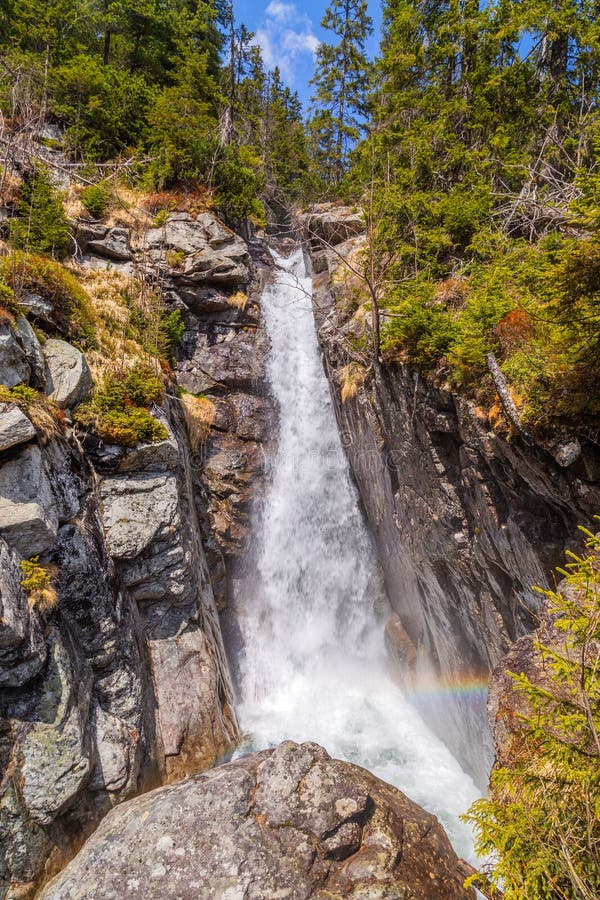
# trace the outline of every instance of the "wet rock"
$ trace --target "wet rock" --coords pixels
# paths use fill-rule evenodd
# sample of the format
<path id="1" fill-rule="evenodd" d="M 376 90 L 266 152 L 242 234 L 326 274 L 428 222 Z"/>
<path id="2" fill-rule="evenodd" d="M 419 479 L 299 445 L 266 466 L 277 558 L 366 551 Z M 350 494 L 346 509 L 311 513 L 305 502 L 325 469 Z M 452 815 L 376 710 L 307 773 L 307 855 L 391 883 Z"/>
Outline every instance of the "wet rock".
<path id="1" fill-rule="evenodd" d="M 131 260 L 133 256 L 130 245 L 130 234 L 128 229 L 122 228 L 111 228 L 104 238 L 98 239 L 95 238 L 87 241 L 86 251 L 111 260 L 120 261 L 127 261 Z"/>
<path id="2" fill-rule="evenodd" d="M 31 422 L 23 412 L 17 406 L 9 407 L 0 403 L 0 452 L 30 440 L 36 437 L 36 432 Z"/>
<path id="3" fill-rule="evenodd" d="M 331 759 L 318 745 L 286 742 L 273 751 L 258 753 L 171 787 L 160 789 L 112 810 L 72 863 L 41 893 L 42 900 L 84 900 L 92 883 L 97 897 L 109 900 L 134 895 L 142 900 L 178 898 L 217 900 L 251 897 L 261 900 L 283 897 L 303 899 L 318 898 L 368 897 L 374 900 L 473 898 L 475 892 L 463 888 L 456 857 L 440 824 L 398 791 L 356 766 Z"/>
<path id="4" fill-rule="evenodd" d="M 417 660 L 417 651 L 414 644 L 405 630 L 400 617 L 397 613 L 393 613 L 388 620 L 385 627 L 385 640 L 387 649 L 398 662 L 409 669 L 413 668 Z"/>
<path id="5" fill-rule="evenodd" d="M 28 383 L 31 375 L 31 369 L 24 350 L 13 329 L 7 322 L 0 322 L 0 383 L 10 388 L 22 383 Z"/>
<path id="6" fill-rule="evenodd" d="M 443 701 L 433 696 L 420 706 L 428 721 L 484 788 L 493 751 L 490 735 L 484 750 L 459 736 L 478 731 L 485 739 L 487 725 L 484 701 L 469 705 L 454 688 L 468 679 L 485 680 L 511 645 L 532 628 L 540 601 L 531 586 L 548 584 L 550 569 L 559 564 L 580 523 L 589 522 L 600 506 L 597 448 L 581 439 L 581 462 L 566 467 L 555 462 L 545 449 L 527 444 L 519 436 L 510 442 L 495 432 L 470 400 L 405 365 L 383 363 L 352 403 L 341 403 L 340 374 L 347 361 L 356 322 L 347 311 L 348 285 L 342 260 L 327 252 L 328 272 L 316 278 L 315 316 L 337 417 L 345 447 L 382 560 L 390 601 L 418 655 L 417 663 L 435 660 L 436 677 L 449 688 Z M 341 255 L 355 253 L 358 240 L 336 246 Z"/>
<path id="7" fill-rule="evenodd" d="M 193 358 L 180 361 L 179 368 L 181 385 L 195 393 L 205 392 L 217 386 L 225 386 L 231 389 L 246 389 L 264 378 L 264 360 L 257 351 L 257 337 L 249 332 L 237 331 L 216 340 L 207 334 L 198 334 L 195 343 Z"/>
<path id="8" fill-rule="evenodd" d="M 60 406 L 66 408 L 71 408 L 82 402 L 91 391 L 93 384 L 91 373 L 84 354 L 67 342 L 56 339 L 48 339 L 44 345 L 43 351 L 47 366 L 47 377 L 46 392 L 50 398 Z"/>

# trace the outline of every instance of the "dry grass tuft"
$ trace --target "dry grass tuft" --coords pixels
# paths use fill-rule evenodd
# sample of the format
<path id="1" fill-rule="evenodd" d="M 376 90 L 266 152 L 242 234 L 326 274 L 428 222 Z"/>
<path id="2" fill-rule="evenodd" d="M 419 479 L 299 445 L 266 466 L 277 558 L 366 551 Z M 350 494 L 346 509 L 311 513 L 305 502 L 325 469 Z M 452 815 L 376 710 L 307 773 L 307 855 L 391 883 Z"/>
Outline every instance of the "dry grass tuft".
<path id="1" fill-rule="evenodd" d="M 468 290 L 468 283 L 466 279 L 455 276 L 451 276 L 437 283 L 435 295 L 435 303 L 442 305 L 447 308 L 460 309 L 464 307 L 466 297 Z"/>
<path id="2" fill-rule="evenodd" d="M 59 600 L 58 592 L 51 586 L 46 588 L 32 591 L 28 596 L 29 607 L 42 615 L 52 611 L 57 607 Z"/>
<path id="3" fill-rule="evenodd" d="M 227 301 L 230 306 L 237 309 L 242 312 L 246 309 L 248 302 L 248 298 L 247 294 L 241 291 L 238 291 L 230 297 L 229 297 Z"/>
<path id="4" fill-rule="evenodd" d="M 171 212 L 187 212 L 194 215 L 211 210 L 214 205 L 213 199 L 206 187 L 198 186 L 184 191 L 170 190 L 162 191 L 146 195 L 140 199 L 139 205 L 151 215 L 155 216 L 162 211 Z"/>
<path id="5" fill-rule="evenodd" d="M 0 305 L 0 325 L 6 325 L 10 326 L 14 325 L 15 319 L 11 312 L 4 307 Z"/>
<path id="6" fill-rule="evenodd" d="M 59 601 L 59 597 L 52 583 L 53 579 L 58 575 L 58 568 L 54 565 L 41 565 L 37 556 L 27 560 L 23 560 L 20 565 L 23 575 L 21 583 L 23 589 L 27 592 L 30 609 L 34 609 L 41 614 L 45 614 L 55 609 Z"/>
<path id="7" fill-rule="evenodd" d="M 90 297 L 97 317 L 98 325 L 96 335 L 97 347 L 87 352 L 86 356 L 95 382 L 101 382 L 105 376 L 122 374 L 137 365 L 151 365 L 154 359 L 141 345 L 132 328 L 132 318 L 142 315 L 151 318 L 157 305 L 156 295 L 144 288 L 141 281 L 110 270 L 80 268 L 77 273 L 78 279 Z"/>
<path id="8" fill-rule="evenodd" d="M 339 381 L 341 389 L 341 399 L 343 404 L 355 398 L 366 379 L 366 371 L 364 367 L 356 363 L 352 363 L 342 368 L 339 374 Z"/>
<path id="9" fill-rule="evenodd" d="M 214 403 L 208 398 L 203 396 L 197 397 L 191 394 L 186 393 L 180 398 L 192 450 L 197 452 L 209 437 L 216 411 Z"/>
<path id="10" fill-rule="evenodd" d="M 27 406 L 26 413 L 37 432 L 40 442 L 44 447 L 52 440 L 63 435 L 66 427 L 66 417 L 64 411 L 40 395 L 40 398 Z"/>

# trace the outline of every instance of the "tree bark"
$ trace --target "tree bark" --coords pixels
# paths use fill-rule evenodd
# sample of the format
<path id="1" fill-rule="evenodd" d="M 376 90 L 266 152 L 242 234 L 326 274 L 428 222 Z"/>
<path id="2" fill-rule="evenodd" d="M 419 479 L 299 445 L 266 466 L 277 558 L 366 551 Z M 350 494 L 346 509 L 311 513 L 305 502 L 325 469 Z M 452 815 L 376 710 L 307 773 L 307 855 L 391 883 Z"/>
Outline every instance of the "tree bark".
<path id="1" fill-rule="evenodd" d="M 508 387 L 506 379 L 498 364 L 494 353 L 489 353 L 486 358 L 487 366 L 493 380 L 495 388 L 505 413 L 510 422 L 521 436 L 529 443 L 533 443 L 530 436 L 520 423 L 520 415 L 513 400 Z"/>

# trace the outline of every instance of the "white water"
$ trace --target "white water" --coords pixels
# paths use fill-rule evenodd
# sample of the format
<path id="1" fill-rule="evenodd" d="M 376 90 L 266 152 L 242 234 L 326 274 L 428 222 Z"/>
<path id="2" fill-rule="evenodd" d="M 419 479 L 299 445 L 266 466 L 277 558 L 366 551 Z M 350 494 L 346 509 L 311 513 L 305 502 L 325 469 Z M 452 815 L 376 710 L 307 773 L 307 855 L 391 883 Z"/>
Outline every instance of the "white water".
<path id="1" fill-rule="evenodd" d="M 280 269 L 273 287 L 264 294 L 262 304 L 272 348 L 269 371 L 272 390 L 280 407 L 280 438 L 270 484 L 256 529 L 258 570 L 251 592 L 238 612 L 244 647 L 240 671 L 242 696 L 238 714 L 254 748 L 271 746 L 284 739 L 317 741 L 333 756 L 358 763 L 397 787 L 441 819 L 459 855 L 474 861 L 470 829 L 457 818 L 479 794 L 474 783 L 403 695 L 386 670 L 381 620 L 387 609 L 373 548 L 359 511 L 358 498 L 348 470 L 319 353 L 310 300 L 311 280 L 307 278 L 300 250 L 289 259 L 275 258 Z"/>

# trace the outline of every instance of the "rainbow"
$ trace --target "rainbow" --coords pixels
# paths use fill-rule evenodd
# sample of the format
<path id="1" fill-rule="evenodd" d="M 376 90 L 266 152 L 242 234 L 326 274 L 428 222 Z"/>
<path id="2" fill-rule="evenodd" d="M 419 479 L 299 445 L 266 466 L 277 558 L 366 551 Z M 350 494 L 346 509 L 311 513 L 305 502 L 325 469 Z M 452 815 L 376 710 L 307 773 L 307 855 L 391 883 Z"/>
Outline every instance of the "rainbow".
<path id="1" fill-rule="evenodd" d="M 432 700 L 450 696 L 459 697 L 473 703 L 486 703 L 489 684 L 489 677 L 465 675 L 451 682 L 444 681 L 432 677 L 428 678 L 418 678 L 404 689 L 407 699 L 424 700 Z"/>

